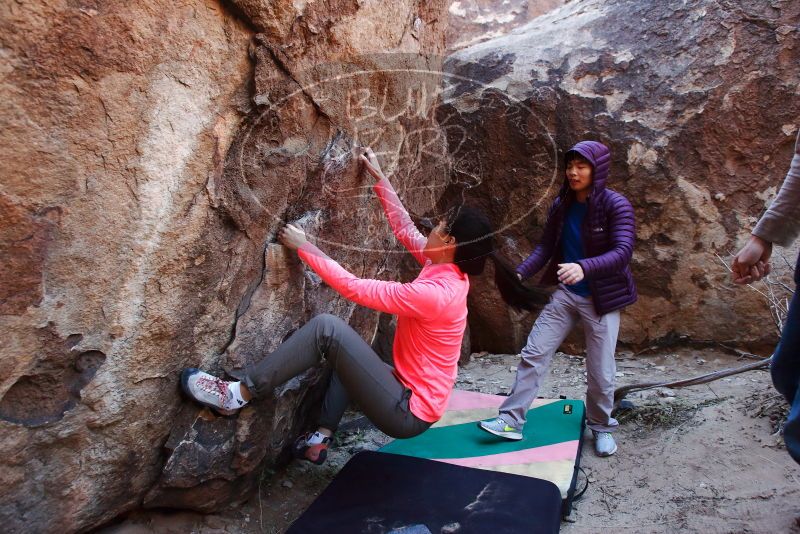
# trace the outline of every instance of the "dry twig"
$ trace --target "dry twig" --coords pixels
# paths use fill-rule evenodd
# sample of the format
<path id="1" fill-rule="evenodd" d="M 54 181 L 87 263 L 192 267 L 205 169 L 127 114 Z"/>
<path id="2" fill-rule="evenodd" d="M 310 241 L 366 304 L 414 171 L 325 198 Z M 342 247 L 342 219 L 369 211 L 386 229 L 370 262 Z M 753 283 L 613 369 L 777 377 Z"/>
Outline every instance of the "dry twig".
<path id="1" fill-rule="evenodd" d="M 687 379 L 669 382 L 653 382 L 633 384 L 621 387 L 616 389 L 614 395 L 614 400 L 615 404 L 619 403 L 628 393 L 660 387 L 666 387 L 674 389 L 697 385 L 707 383 L 722 378 L 749 371 L 768 367 L 772 357 L 760 361 L 754 362 L 735 368 L 729 368 Z"/>

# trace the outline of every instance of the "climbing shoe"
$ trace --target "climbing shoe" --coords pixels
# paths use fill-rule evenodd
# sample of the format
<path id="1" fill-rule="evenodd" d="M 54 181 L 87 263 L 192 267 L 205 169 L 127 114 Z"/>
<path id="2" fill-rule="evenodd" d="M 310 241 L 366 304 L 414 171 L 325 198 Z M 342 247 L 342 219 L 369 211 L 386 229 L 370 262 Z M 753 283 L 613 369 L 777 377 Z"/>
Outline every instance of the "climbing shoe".
<path id="1" fill-rule="evenodd" d="M 505 420 L 500 417 L 479 421 L 478 426 L 482 429 L 492 434 L 511 440 L 522 440 L 523 438 L 522 429 L 509 425 Z"/>
<path id="2" fill-rule="evenodd" d="M 309 443 L 316 433 L 312 432 L 301 436 L 296 440 L 293 449 L 293 454 L 295 458 L 305 460 L 315 464 L 320 465 L 324 463 L 327 457 L 329 445 L 331 444 L 332 438 L 323 435 L 321 443 Z"/>
<path id="3" fill-rule="evenodd" d="M 232 384 L 239 388 L 239 382 L 228 382 L 195 368 L 185 368 L 181 374 L 181 386 L 186 395 L 200 404 L 211 408 L 222 415 L 233 415 L 239 409 L 247 403 L 239 396 L 235 395 L 231 389 Z"/>

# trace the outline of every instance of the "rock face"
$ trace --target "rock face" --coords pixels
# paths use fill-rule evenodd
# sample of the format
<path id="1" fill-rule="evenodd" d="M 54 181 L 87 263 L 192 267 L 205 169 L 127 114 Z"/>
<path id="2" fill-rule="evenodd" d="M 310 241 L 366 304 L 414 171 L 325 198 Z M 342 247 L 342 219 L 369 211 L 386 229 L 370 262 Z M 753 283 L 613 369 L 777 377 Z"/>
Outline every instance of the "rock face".
<path id="1" fill-rule="evenodd" d="M 443 2 L 400 1 L 390 5 L 360 2 L 191 1 L 180 4 L 155 0 L 135 3 L 11 3 L 1 6 L 3 42 L 0 76 L 3 175 L 0 190 L 0 323 L 5 342 L 0 350 L 0 520 L 7 531 L 84 531 L 137 506 L 178 506 L 210 511 L 247 493 L 261 466 L 277 462 L 286 441 L 310 423 L 327 374 L 314 369 L 232 419 L 219 418 L 179 398 L 177 376 L 183 366 L 233 370 L 253 361 L 316 313 L 331 312 L 346 318 L 367 339 L 374 337 L 379 317 L 338 298 L 273 240 L 281 221 L 298 220 L 323 247 L 359 276 L 390 276 L 402 260 L 351 152 L 356 142 L 394 151 L 385 160 L 390 171 L 424 142 L 446 155 L 444 139 L 409 138 L 408 132 L 438 132 L 420 94 L 439 84 L 434 75 L 421 86 L 394 72 L 421 67 L 437 71 L 435 56 L 444 50 Z M 430 194 L 431 165 L 420 165 L 396 178 L 410 207 L 422 210 Z M 404 127 L 383 131 L 388 114 Z M 340 86 L 319 82 L 342 74 Z"/>
<path id="2" fill-rule="evenodd" d="M 613 156 L 609 186 L 625 194 L 635 207 L 638 226 L 633 268 L 641 299 L 624 314 L 620 340 L 634 344 L 681 339 L 774 346 L 776 334 L 764 296 L 744 288 L 734 289 L 718 256 L 729 261 L 786 173 L 800 120 L 797 113 L 800 54 L 800 4 L 792 1 L 759 1 L 745 5 L 727 1 L 691 0 L 680 3 L 633 0 L 617 2 L 572 1 L 505 36 L 458 51 L 448 63 L 452 88 L 438 114 L 453 127 L 447 132 L 469 132 L 469 136 L 451 135 L 451 147 L 459 146 L 459 167 L 473 179 L 472 197 L 494 215 L 506 257 L 521 262 L 539 238 L 547 209 L 562 182 L 563 152 L 580 139 L 596 139 L 610 146 Z M 473 282 L 471 321 L 473 349 L 514 352 L 522 345 L 535 316 L 507 311 L 484 280 Z"/>
<path id="3" fill-rule="evenodd" d="M 492 0 L 455 0 L 450 3 L 448 10 L 449 15 L 446 41 L 448 50 L 455 50 L 503 35 L 537 17 L 563 5 L 567 0 L 504 0 L 500 2 Z"/>

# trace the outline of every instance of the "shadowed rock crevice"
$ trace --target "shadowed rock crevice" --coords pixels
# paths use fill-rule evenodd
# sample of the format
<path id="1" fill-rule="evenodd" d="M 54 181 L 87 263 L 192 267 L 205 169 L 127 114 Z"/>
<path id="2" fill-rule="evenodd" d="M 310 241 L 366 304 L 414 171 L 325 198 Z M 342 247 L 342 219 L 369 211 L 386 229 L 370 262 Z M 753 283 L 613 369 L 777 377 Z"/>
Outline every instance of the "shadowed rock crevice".
<path id="1" fill-rule="evenodd" d="M 104 352 L 91 350 L 52 360 L 40 362 L 31 374 L 23 376 L 16 381 L 0 400 L 0 419 L 29 427 L 37 427 L 58 421 L 81 400 L 81 391 L 92 379 L 106 358 Z M 73 345 L 79 341 L 70 335 L 66 344 Z"/>

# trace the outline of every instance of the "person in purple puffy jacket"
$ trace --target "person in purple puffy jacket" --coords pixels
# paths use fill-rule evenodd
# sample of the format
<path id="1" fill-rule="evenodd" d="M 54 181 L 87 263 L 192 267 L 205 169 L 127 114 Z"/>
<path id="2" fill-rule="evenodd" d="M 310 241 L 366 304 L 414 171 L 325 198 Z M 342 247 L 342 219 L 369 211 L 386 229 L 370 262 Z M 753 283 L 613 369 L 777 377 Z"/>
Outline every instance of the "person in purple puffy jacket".
<path id="1" fill-rule="evenodd" d="M 558 284 L 558 288 L 537 319 L 522 351 L 514 385 L 510 395 L 500 408 L 499 416 L 478 423 L 482 429 L 501 437 L 514 440 L 522 439 L 526 413 L 535 398 L 556 350 L 579 321 L 585 331 L 587 379 L 586 417 L 595 439 L 595 450 L 599 456 L 611 456 L 617 449 L 612 433 L 619 424 L 612 416 L 616 369 L 614 357 L 620 322 L 620 310 L 636 301 L 637 294 L 630 267 L 635 235 L 634 211 L 630 203 L 623 195 L 606 188 L 610 162 L 610 149 L 597 141 L 581 141 L 565 154 L 565 181 L 550 209 L 541 240 L 532 253 L 516 270 L 519 280 L 528 279 L 547 266 L 541 280 L 541 284 Z"/>

